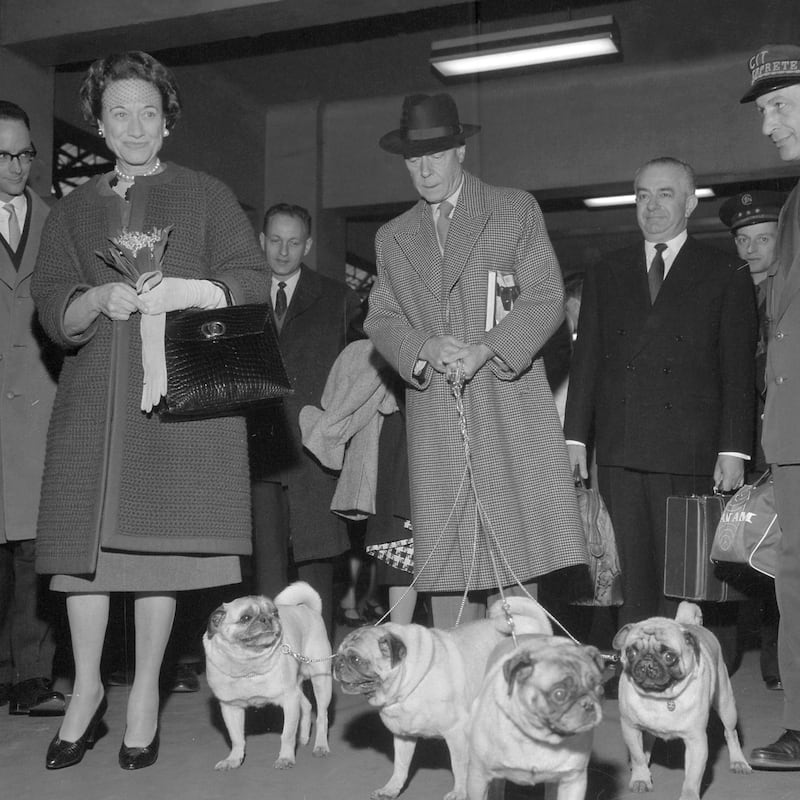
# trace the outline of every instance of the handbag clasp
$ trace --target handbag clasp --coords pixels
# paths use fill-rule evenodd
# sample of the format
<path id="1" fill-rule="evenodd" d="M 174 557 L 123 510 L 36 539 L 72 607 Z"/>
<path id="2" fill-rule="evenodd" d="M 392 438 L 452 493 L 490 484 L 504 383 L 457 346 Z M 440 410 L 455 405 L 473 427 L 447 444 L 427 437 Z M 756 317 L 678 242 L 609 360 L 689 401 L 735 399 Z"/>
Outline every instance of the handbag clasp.
<path id="1" fill-rule="evenodd" d="M 208 339 L 218 338 L 224 335 L 226 331 L 226 327 L 223 321 L 218 320 L 206 321 L 201 325 L 200 330 L 203 336 Z"/>

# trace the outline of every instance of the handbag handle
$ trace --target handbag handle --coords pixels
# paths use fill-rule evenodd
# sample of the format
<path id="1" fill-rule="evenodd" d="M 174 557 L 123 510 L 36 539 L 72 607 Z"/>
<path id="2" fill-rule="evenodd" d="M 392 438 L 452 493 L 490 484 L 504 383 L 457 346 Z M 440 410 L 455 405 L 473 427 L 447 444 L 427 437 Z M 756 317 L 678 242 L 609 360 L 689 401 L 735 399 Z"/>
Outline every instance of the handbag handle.
<path id="1" fill-rule="evenodd" d="M 206 280 L 215 285 L 223 291 L 225 298 L 227 307 L 230 307 L 236 305 L 230 289 L 227 284 L 220 280 L 210 278 Z"/>
<path id="2" fill-rule="evenodd" d="M 768 468 L 752 485 L 754 488 L 759 486 L 767 480 L 771 478 L 771 469 Z"/>

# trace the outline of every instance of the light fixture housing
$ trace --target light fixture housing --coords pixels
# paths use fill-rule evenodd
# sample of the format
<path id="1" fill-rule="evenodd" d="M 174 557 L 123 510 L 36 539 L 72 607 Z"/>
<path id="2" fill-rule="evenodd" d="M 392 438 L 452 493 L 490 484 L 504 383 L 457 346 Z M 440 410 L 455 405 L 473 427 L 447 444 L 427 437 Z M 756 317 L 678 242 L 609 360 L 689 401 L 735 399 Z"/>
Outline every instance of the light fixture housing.
<path id="1" fill-rule="evenodd" d="M 580 20 L 525 28 L 497 33 L 483 34 L 434 42 L 431 50 L 430 63 L 444 78 L 455 78 L 480 73 L 514 69 L 582 59 L 598 59 L 618 56 L 620 52 L 619 32 L 613 16 L 608 15 Z"/>
<path id="2" fill-rule="evenodd" d="M 633 205 L 636 203 L 636 194 L 603 196 L 591 198 L 587 198 L 582 201 L 587 208 L 600 208 Z M 713 189 L 709 187 L 695 189 L 695 196 L 699 199 L 706 199 L 716 197 Z"/>

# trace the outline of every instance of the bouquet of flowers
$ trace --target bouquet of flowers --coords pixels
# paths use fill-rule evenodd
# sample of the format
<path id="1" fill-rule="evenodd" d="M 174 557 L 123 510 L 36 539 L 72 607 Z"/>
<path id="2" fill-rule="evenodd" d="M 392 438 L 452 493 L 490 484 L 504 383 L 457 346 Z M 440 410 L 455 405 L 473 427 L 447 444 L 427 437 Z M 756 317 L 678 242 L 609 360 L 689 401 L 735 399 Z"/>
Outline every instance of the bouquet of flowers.
<path id="1" fill-rule="evenodd" d="M 107 255 L 97 250 L 96 254 L 106 263 L 121 274 L 132 287 L 140 294 L 153 288 L 160 283 L 162 277 L 161 266 L 169 235 L 175 226 L 171 225 L 162 228 L 152 228 L 149 232 L 131 231 L 125 228 L 116 236 L 108 238 L 113 246 L 108 248 Z"/>
<path id="2" fill-rule="evenodd" d="M 112 245 L 106 254 L 96 250 L 97 256 L 123 276 L 139 295 L 151 291 L 162 282 L 161 266 L 169 235 L 175 226 L 170 225 L 163 228 L 152 228 L 149 232 L 131 231 L 125 228 L 116 236 L 108 239 Z M 143 384 L 141 410 L 149 414 L 160 402 L 167 389 L 167 376 L 164 346 L 165 316 L 164 312 L 156 314 L 142 314 L 140 320 L 140 330 L 142 345 Z"/>

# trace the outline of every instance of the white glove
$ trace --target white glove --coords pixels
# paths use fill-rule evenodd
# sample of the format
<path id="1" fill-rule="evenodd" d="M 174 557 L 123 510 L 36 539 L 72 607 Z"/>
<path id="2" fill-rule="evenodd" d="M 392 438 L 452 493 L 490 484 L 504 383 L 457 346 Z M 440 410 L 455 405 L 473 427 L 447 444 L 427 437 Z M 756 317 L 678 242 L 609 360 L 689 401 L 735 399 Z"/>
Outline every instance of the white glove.
<path id="1" fill-rule="evenodd" d="M 140 328 L 142 343 L 143 387 L 141 408 L 146 414 L 156 407 L 167 391 L 167 376 L 164 344 L 166 312 L 188 308 L 212 309 L 227 306 L 225 292 L 217 285 L 206 280 L 183 279 L 166 277 L 150 288 L 154 281 L 144 281 L 139 299 L 141 313 Z"/>
<path id="2" fill-rule="evenodd" d="M 152 315 L 141 314 L 140 319 L 140 328 L 142 344 L 142 363 L 144 372 L 141 405 L 142 412 L 148 413 L 159 404 L 161 397 L 167 393 L 167 375 L 164 344 L 166 315 L 163 313 Z"/>
<path id="3" fill-rule="evenodd" d="M 158 285 L 148 291 L 144 291 L 139 296 L 141 314 L 151 315 L 189 308 L 214 309 L 227 306 L 227 302 L 224 291 L 217 285 L 207 280 L 199 280 L 164 277 Z"/>

